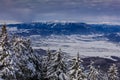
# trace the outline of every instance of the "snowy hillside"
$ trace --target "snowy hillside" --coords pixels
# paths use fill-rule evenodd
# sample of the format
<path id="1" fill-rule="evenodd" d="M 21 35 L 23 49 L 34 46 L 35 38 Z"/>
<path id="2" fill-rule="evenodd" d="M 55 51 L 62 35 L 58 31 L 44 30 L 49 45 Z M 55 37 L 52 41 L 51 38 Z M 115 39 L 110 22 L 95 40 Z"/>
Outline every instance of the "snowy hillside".
<path id="1" fill-rule="evenodd" d="M 56 50 L 60 48 L 65 52 L 70 53 L 70 55 L 74 56 L 78 52 L 81 54 L 79 55 L 86 56 L 98 56 L 103 57 L 116 56 L 120 56 L 120 48 L 119 44 L 117 44 L 109 42 L 107 38 L 102 38 L 98 39 L 100 38 L 97 39 L 94 37 L 98 36 L 102 36 L 100 35 L 86 35 L 88 36 L 82 35 L 78 35 L 62 36 L 64 35 L 60 36 L 53 35 L 45 38 L 41 38 L 38 36 L 33 36 L 29 37 L 32 39 L 33 43 L 33 48 L 39 48 L 37 49 L 41 48 L 47 50 L 49 48 L 53 50 Z M 35 39 L 34 37 L 35 37 L 37 38 Z"/>

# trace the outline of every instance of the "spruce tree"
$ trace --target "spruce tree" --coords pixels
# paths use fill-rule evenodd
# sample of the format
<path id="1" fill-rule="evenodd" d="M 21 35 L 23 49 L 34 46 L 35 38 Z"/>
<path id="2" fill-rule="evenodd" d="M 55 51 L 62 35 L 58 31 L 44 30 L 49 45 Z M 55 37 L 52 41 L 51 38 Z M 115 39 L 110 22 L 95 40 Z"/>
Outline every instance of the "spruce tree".
<path id="1" fill-rule="evenodd" d="M 6 25 L 4 25 L 3 24 L 2 29 L 1 33 L 2 31 L 0 38 L 0 45 L 2 48 L 2 50 L 10 48 L 9 47 L 9 43 L 8 36 L 7 32 Z"/>
<path id="2" fill-rule="evenodd" d="M 108 71 L 108 74 L 109 80 L 119 80 L 118 74 L 118 70 L 116 64 L 114 64 L 111 66 L 110 67 Z"/>
<path id="3" fill-rule="evenodd" d="M 16 38 L 13 46 L 14 57 L 13 61 L 14 59 L 14 62 L 15 66 L 13 67 L 17 68 L 16 75 L 17 78 L 21 78 L 21 77 L 25 79 L 29 79 L 35 76 L 40 76 L 35 73 L 37 73 L 36 68 L 38 65 L 36 65 L 37 60 L 35 54 L 34 56 L 33 51 L 30 45 L 30 43 L 31 45 L 30 40 L 25 40 L 21 38 Z"/>
<path id="4" fill-rule="evenodd" d="M 70 80 L 87 80 L 85 73 L 84 73 L 82 68 L 81 65 L 82 60 L 80 59 L 79 54 L 80 53 L 78 53 L 76 58 L 74 60 L 73 58 L 73 62 L 72 67 L 71 67 L 69 72 L 70 76 Z"/>
<path id="5" fill-rule="evenodd" d="M 11 53 L 10 52 L 10 45 L 7 34 L 6 25 L 4 25 L 3 24 L 2 29 L 1 33 L 2 31 L 0 38 L 0 44 L 1 48 L 0 55 L 0 78 L 5 78 L 5 74 L 4 76 L 5 73 L 7 76 L 7 72 L 9 71 L 9 68 L 11 68 L 10 64 L 11 66 L 10 57 Z"/>
<path id="6" fill-rule="evenodd" d="M 51 53 L 49 49 L 46 51 L 47 55 L 46 56 L 42 56 L 41 63 L 41 78 L 42 80 L 46 80 L 47 78 L 47 69 L 49 65 L 50 67 L 50 62 L 48 61 L 51 61 L 51 55 L 50 57 Z"/>
<path id="7" fill-rule="evenodd" d="M 90 67 L 90 69 L 88 73 L 88 80 L 98 80 L 99 73 L 97 69 L 93 66 L 94 62 L 92 62 L 89 67 Z"/>
<path id="8" fill-rule="evenodd" d="M 47 70 L 47 76 L 49 80 L 69 80 L 67 75 L 66 68 L 67 70 L 64 60 L 64 58 L 63 58 L 61 50 L 58 51 L 60 52 L 57 52 L 54 56 L 54 58 L 50 61 L 50 65 Z"/>
<path id="9" fill-rule="evenodd" d="M 5 27 L 2 30 L 4 30 L 1 36 L 2 42 L 1 40 L 2 51 L 0 53 L 0 78 L 7 80 L 30 80 L 34 78 L 35 79 L 40 79 L 41 75 L 40 73 L 40 69 L 39 65 L 40 67 L 39 59 L 38 55 L 34 54 L 33 55 L 33 50 L 31 46 L 31 43 L 29 39 L 28 40 L 26 39 L 14 37 L 14 39 L 10 40 L 8 40 L 6 31 L 5 29 L 4 29 Z"/>

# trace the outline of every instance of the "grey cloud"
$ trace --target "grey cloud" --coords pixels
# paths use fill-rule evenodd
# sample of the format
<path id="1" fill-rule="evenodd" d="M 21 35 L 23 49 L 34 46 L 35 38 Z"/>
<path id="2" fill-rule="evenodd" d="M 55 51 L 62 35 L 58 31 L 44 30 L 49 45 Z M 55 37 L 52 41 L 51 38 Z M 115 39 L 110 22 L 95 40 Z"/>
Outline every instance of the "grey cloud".
<path id="1" fill-rule="evenodd" d="M 120 0 L 1 0 L 0 7 L 0 18 L 4 20 L 5 19 L 10 19 L 24 22 L 28 22 L 38 20 L 56 20 L 54 19 L 61 20 L 73 20 L 71 19 L 78 21 L 91 21 L 95 22 L 97 21 L 93 19 L 96 18 L 98 22 L 102 20 L 98 18 L 107 16 L 109 17 L 114 16 L 114 19 L 109 18 L 113 22 L 118 20 L 117 17 L 120 17 L 120 4 Z M 86 16 L 92 18 L 86 18 Z M 107 19 L 104 21 L 108 21 L 108 19 L 104 18 Z"/>

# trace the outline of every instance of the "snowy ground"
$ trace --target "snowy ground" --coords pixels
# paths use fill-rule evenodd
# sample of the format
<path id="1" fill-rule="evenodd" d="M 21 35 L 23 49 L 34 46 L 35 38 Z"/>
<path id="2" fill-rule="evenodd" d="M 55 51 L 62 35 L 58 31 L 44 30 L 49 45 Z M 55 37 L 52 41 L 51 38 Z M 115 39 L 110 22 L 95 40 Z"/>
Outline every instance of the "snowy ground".
<path id="1" fill-rule="evenodd" d="M 70 53 L 70 55 L 75 56 L 77 52 L 78 53 L 79 51 L 80 55 L 85 56 L 98 56 L 103 57 L 116 56 L 120 56 L 120 46 L 117 46 L 116 44 L 109 42 L 108 42 L 106 38 L 101 38 L 99 39 L 95 38 L 95 39 L 92 37 L 102 36 L 100 35 L 88 35 L 86 36 L 82 35 L 78 35 L 64 36 L 57 36 L 53 35 L 51 36 L 46 38 L 42 38 L 39 36 L 32 36 L 30 37 L 34 40 L 32 40 L 35 45 L 32 46 L 35 48 L 40 48 L 48 50 L 47 49 L 49 48 L 54 50 L 58 50 L 59 48 L 63 49 L 61 50 L 68 53 Z"/>

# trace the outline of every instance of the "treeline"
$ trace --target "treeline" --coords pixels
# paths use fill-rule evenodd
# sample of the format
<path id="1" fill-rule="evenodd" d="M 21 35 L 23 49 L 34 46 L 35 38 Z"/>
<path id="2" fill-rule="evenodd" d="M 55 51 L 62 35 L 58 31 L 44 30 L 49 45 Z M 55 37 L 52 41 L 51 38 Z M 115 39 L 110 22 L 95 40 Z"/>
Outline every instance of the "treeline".
<path id="1" fill-rule="evenodd" d="M 35 53 L 31 46 L 31 41 L 28 39 L 23 38 L 14 36 L 13 35 L 10 39 L 8 36 L 7 30 L 5 24 L 2 28 L 1 34 L 0 37 L 0 44 L 1 48 L 0 53 L 0 80 L 118 80 L 120 79 L 118 76 L 118 70 L 116 65 L 115 64 L 111 65 L 107 72 L 104 72 L 99 69 L 94 67 L 94 62 L 91 62 L 87 69 L 86 70 L 82 64 L 83 63 L 84 63 L 81 59 L 79 55 L 79 53 L 78 52 L 77 57 L 73 58 L 66 58 L 64 53 L 61 50 L 54 52 L 49 51 L 51 50 L 47 50 L 47 56 L 42 56 L 38 54 L 40 53 Z"/>

